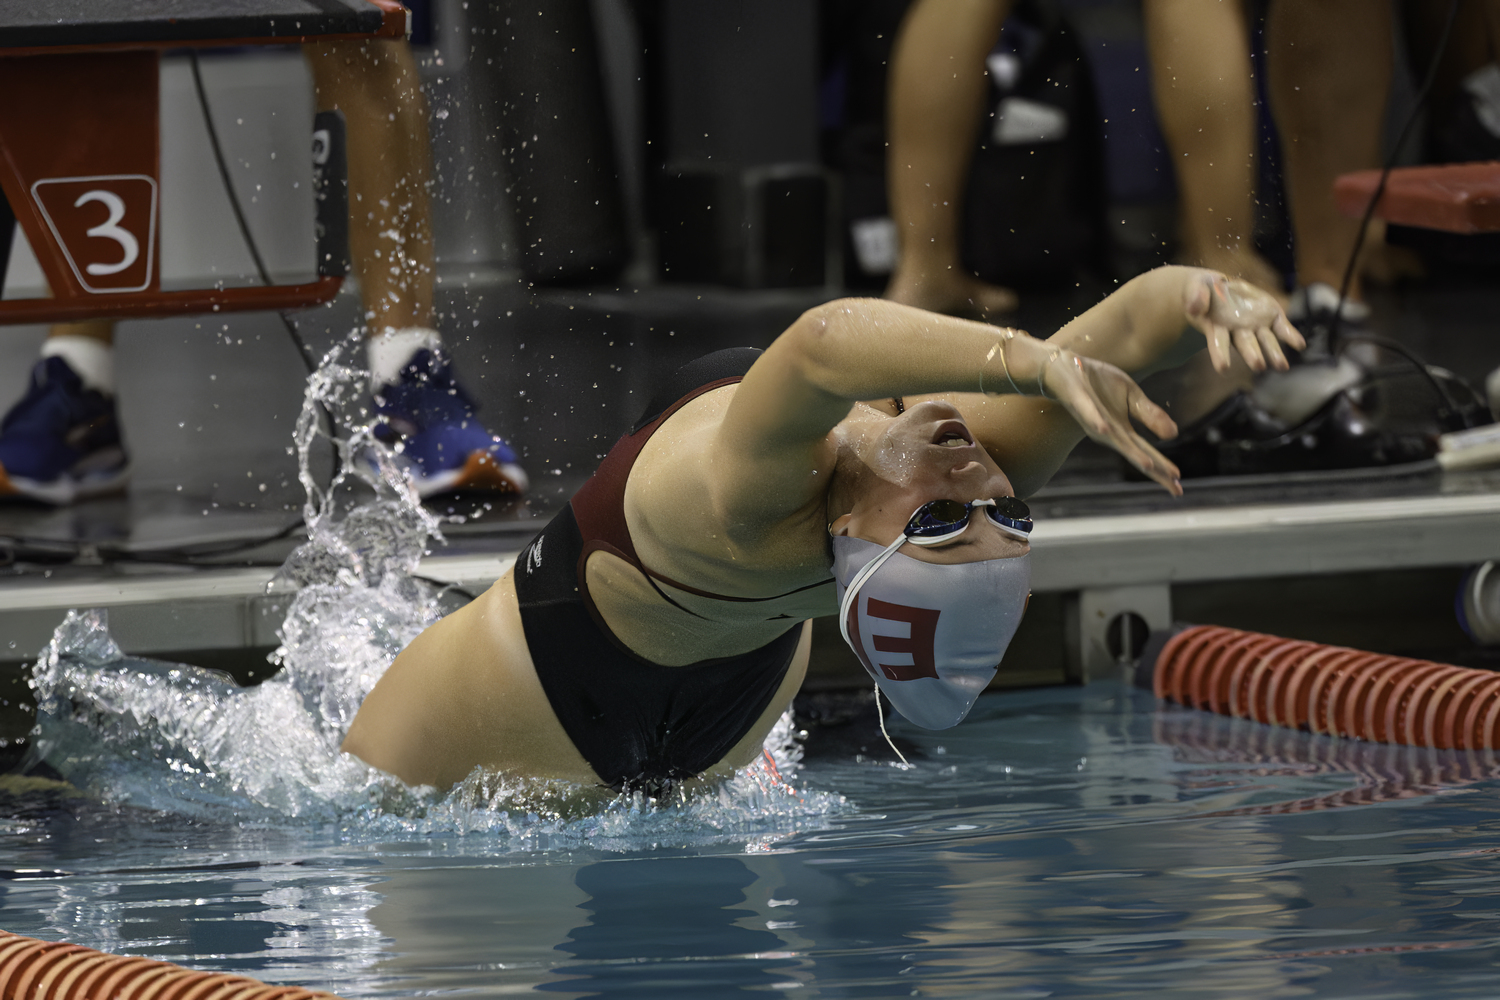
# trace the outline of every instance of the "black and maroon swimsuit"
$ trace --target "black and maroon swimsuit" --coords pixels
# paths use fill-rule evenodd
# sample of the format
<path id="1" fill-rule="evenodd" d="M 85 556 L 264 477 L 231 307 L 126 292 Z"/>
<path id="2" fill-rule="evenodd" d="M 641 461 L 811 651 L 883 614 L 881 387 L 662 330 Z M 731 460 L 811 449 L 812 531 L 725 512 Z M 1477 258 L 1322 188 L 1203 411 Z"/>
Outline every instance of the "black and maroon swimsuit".
<path id="1" fill-rule="evenodd" d="M 701 773 L 722 759 L 744 737 L 770 703 L 786 675 L 802 633 L 792 620 L 786 633 L 748 653 L 665 667 L 637 656 L 609 631 L 588 594 L 584 569 L 593 551 L 608 551 L 637 568 L 665 599 L 681 608 L 655 581 L 661 580 L 682 591 L 723 600 L 777 600 L 734 598 L 702 592 L 653 573 L 640 564 L 623 513 L 625 487 L 633 464 L 654 431 L 686 403 L 711 390 L 740 381 L 761 351 L 738 347 L 708 355 L 680 368 L 647 407 L 646 416 L 612 448 L 594 475 L 516 560 L 515 583 L 525 635 L 542 687 L 570 739 L 605 784 L 617 790 L 640 790 L 660 796 L 678 781 Z"/>

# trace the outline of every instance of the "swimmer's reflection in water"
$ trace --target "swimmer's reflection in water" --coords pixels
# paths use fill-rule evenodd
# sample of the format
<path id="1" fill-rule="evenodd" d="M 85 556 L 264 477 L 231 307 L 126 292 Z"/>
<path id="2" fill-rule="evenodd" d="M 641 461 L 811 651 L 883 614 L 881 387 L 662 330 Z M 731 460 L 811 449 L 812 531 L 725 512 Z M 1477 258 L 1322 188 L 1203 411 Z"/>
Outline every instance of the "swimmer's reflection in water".
<path id="1" fill-rule="evenodd" d="M 591 864 L 578 870 L 575 884 L 590 897 L 578 907 L 588 913 L 588 922 L 573 929 L 557 950 L 572 955 L 576 961 L 549 970 L 568 979 L 536 985 L 535 990 L 583 995 L 660 997 L 664 994 L 695 987 L 708 996 L 742 991 L 761 993 L 788 979 L 788 971 L 802 961 L 788 953 L 786 943 L 770 930 L 743 926 L 758 913 L 746 906 L 745 890 L 758 878 L 740 859 L 702 857 Z"/>
<path id="2" fill-rule="evenodd" d="M 1047 339 L 877 300 L 837 300 L 808 311 L 762 352 L 724 351 L 683 368 L 570 503 L 490 591 L 416 637 L 364 700 L 343 749 L 409 783 L 450 786 L 480 767 L 517 775 L 657 794 L 748 766 L 798 689 L 807 667 L 810 618 L 838 612 L 855 653 L 904 716 L 943 727 L 961 719 L 997 666 L 1027 600 L 1028 519 L 1017 500 L 1040 488 L 1084 435 L 1108 444 L 1168 492 L 1181 494 L 1178 472 L 1133 425 L 1170 438 L 1176 425 L 1131 379 L 1162 364 L 1190 325 L 1204 333 L 1215 369 L 1225 369 L 1236 352 L 1254 369 L 1287 367 L 1282 347 L 1303 344 L 1272 296 L 1203 268 L 1164 267 L 1134 279 Z"/>

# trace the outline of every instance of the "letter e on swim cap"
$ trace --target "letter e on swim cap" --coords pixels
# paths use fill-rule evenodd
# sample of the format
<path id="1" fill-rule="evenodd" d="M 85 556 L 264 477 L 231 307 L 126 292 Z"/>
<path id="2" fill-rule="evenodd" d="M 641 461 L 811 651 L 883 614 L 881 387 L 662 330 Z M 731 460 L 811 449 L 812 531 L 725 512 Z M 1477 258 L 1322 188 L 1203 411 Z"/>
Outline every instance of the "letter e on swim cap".
<path id="1" fill-rule="evenodd" d="M 861 538 L 841 536 L 833 538 L 835 578 L 838 586 L 841 631 L 856 656 L 902 716 L 925 729 L 947 729 L 961 722 L 992 678 L 1020 622 L 1030 590 L 1030 555 L 954 564 L 935 564 L 915 559 Z"/>

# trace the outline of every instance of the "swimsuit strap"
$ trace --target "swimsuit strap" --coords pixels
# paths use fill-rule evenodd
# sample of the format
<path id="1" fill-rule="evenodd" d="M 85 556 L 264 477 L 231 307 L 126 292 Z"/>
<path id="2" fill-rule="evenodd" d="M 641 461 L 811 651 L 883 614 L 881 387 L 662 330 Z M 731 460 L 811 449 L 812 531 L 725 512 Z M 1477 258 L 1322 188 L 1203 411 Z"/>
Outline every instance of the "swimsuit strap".
<path id="1" fill-rule="evenodd" d="M 643 571 L 626 523 L 623 504 L 627 481 L 634 464 L 649 439 L 660 426 L 687 403 L 708 392 L 741 381 L 741 375 L 710 382 L 683 396 L 638 430 L 621 438 L 605 457 L 594 474 L 574 495 L 571 504 L 585 543 L 600 541 L 608 544 L 630 563 Z"/>

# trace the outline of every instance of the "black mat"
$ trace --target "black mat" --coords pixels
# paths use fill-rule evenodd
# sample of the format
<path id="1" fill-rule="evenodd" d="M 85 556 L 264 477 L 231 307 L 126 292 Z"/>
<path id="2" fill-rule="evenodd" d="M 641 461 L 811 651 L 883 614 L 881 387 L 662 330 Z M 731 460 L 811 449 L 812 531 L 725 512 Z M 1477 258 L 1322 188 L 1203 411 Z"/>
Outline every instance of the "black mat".
<path id="1" fill-rule="evenodd" d="M 0 48 L 255 38 L 377 32 L 382 22 L 382 11 L 364 0 L 44 0 L 0 0 Z"/>

